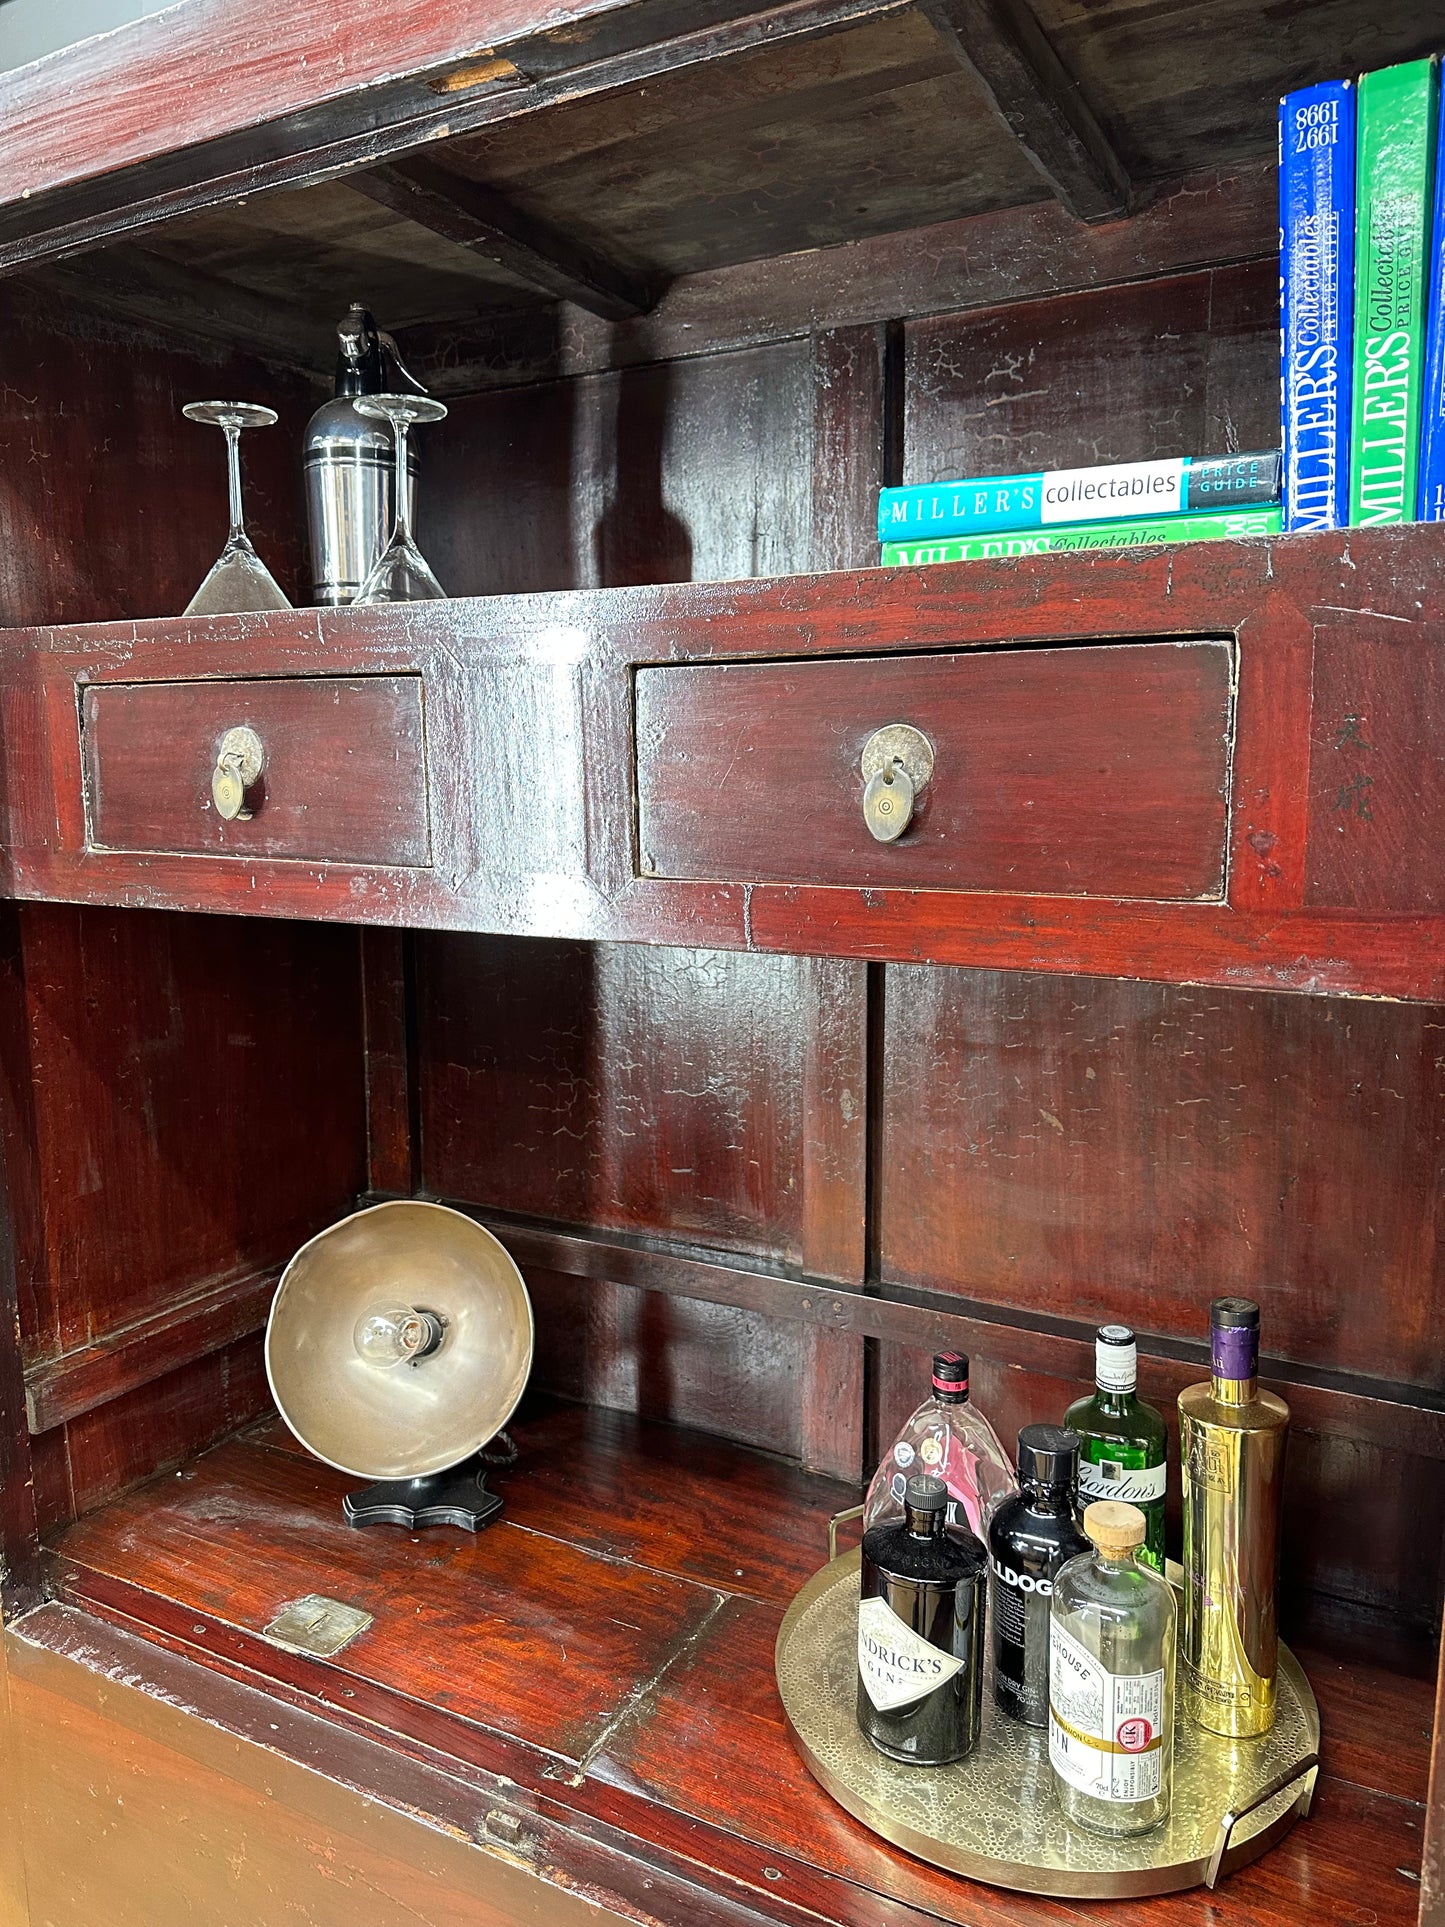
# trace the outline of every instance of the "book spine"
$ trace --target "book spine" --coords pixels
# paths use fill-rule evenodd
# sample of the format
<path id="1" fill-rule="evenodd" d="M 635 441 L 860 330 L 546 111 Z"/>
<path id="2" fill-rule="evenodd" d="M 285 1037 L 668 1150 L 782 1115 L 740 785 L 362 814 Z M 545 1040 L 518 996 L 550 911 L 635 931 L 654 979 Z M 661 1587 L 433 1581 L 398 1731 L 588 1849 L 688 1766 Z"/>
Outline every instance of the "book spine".
<path id="1" fill-rule="evenodd" d="M 879 502 L 879 540 L 933 539 L 1101 521 L 1264 504 L 1278 501 L 1280 466 L 1278 450 L 1221 458 L 1150 461 L 880 490 Z"/>
<path id="2" fill-rule="evenodd" d="M 1281 396 L 1284 454 L 1282 497 L 1285 528 L 1292 530 L 1344 527 L 1349 517 L 1349 441 L 1353 327 L 1356 132 L 1356 94 L 1352 82 L 1329 82 L 1294 93 L 1281 100 L 1279 114 L 1281 274 Z"/>
<path id="3" fill-rule="evenodd" d="M 1277 506 L 1259 509 L 1069 526 L 1044 530 L 1009 532 L 936 541 L 884 543 L 882 555 L 883 566 L 912 566 L 1049 553 L 1068 550 L 1130 547 L 1169 542 L 1263 537 L 1280 532 L 1281 512 Z"/>
<path id="4" fill-rule="evenodd" d="M 1417 515 L 1421 521 L 1445 520 L 1445 152 L 1445 116 L 1440 116 L 1436 148 L 1430 252 L 1430 278 L 1427 308 L 1425 380 L 1422 400 Z"/>
<path id="5" fill-rule="evenodd" d="M 1362 525 L 1394 524 L 1414 519 L 1418 495 L 1420 415 L 1424 382 L 1427 254 L 1436 125 L 1437 70 L 1434 61 L 1422 60 L 1366 74 L 1358 86 L 1356 264 L 1350 479 L 1350 522 Z"/>

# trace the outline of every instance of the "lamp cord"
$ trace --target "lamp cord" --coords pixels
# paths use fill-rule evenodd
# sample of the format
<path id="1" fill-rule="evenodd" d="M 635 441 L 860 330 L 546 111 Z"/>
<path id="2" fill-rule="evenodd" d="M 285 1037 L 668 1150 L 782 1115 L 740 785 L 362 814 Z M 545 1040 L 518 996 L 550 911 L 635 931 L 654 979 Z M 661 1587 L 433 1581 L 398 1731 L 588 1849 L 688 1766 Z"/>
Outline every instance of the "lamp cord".
<path id="1" fill-rule="evenodd" d="M 484 1449 L 478 1454 L 483 1463 L 490 1466 L 510 1466 L 517 1461 L 519 1454 L 518 1447 L 506 1430 L 499 1430 L 492 1443 L 501 1443 L 502 1450 L 497 1452 Z"/>

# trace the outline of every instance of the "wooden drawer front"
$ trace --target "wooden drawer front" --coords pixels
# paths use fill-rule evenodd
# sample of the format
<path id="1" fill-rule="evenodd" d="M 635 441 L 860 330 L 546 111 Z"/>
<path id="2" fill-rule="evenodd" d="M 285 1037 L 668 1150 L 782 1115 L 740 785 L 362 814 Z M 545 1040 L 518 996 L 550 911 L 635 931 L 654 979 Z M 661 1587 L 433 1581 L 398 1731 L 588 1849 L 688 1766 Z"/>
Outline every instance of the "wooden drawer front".
<path id="1" fill-rule="evenodd" d="M 636 672 L 640 863 L 648 876 L 1218 901 L 1224 890 L 1233 646 L 1224 641 L 1087 646 L 865 659 L 665 666 Z M 907 832 L 892 845 L 875 842 L 863 823 L 861 753 L 871 732 L 892 723 L 909 723 L 929 737 L 937 760 Z"/>
<path id="2" fill-rule="evenodd" d="M 295 858 L 416 867 L 430 862 L 421 677 L 403 676 L 106 684 L 86 687 L 82 703 L 89 840 L 94 846 L 123 850 Z M 255 730 L 265 749 L 265 769 L 247 800 L 255 804 L 250 819 L 225 820 L 212 802 L 211 780 L 223 736 L 241 724 Z"/>

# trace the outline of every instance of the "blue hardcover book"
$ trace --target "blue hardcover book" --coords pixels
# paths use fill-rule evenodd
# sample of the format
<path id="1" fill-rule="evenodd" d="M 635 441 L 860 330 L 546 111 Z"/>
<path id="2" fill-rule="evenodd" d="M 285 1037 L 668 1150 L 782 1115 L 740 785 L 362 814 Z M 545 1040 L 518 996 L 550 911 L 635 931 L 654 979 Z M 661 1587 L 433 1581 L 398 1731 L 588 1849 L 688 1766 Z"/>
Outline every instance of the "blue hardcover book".
<path id="1" fill-rule="evenodd" d="M 1429 255 L 1430 264 L 1425 375 L 1422 409 L 1417 515 L 1420 521 L 1445 520 L 1445 113 L 1439 119 Z"/>
<path id="2" fill-rule="evenodd" d="M 1281 452 L 1272 450 L 1217 458 L 1180 458 L 1105 465 L 1080 469 L 977 478 L 922 486 L 888 488 L 880 491 L 878 521 L 880 541 L 927 540 L 1003 531 L 1269 505 L 1280 500 Z"/>
<path id="3" fill-rule="evenodd" d="M 1283 493 L 1284 526 L 1287 530 L 1330 529 L 1348 525 L 1354 294 L 1356 136 L 1356 97 L 1354 83 L 1336 80 L 1301 90 L 1281 99 L 1279 113 L 1281 288 L 1281 394 L 1284 458 Z"/>

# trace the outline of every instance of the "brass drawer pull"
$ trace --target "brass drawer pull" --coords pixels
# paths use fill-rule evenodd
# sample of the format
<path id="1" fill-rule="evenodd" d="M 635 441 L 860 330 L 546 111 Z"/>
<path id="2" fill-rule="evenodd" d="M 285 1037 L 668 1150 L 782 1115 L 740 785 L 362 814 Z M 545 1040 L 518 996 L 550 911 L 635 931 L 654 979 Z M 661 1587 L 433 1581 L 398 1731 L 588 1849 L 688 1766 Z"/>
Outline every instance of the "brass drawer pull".
<path id="1" fill-rule="evenodd" d="M 260 778 L 265 762 L 264 746 L 256 732 L 246 725 L 227 730 L 221 740 L 211 780 L 211 794 L 218 813 L 225 820 L 249 820 L 254 812 L 247 806 L 247 794 Z"/>
<path id="2" fill-rule="evenodd" d="M 860 765 L 865 781 L 862 803 L 864 822 L 871 835 L 879 842 L 894 842 L 905 833 L 912 819 L 916 799 L 933 774 L 934 756 L 932 744 L 918 730 L 907 724 L 893 724 L 873 732 L 864 747 Z"/>

